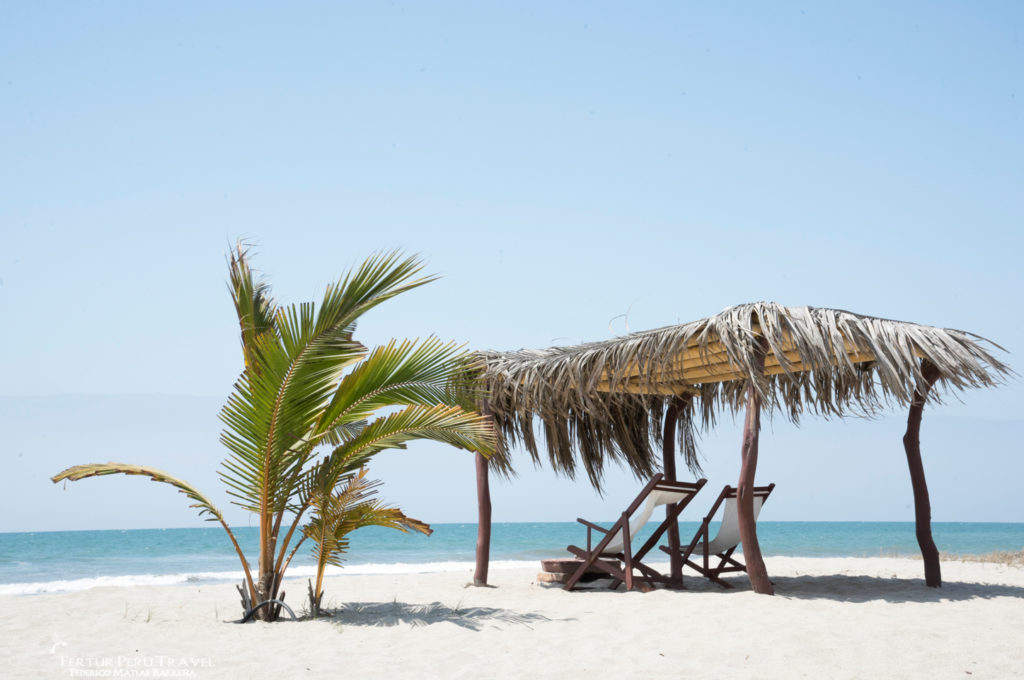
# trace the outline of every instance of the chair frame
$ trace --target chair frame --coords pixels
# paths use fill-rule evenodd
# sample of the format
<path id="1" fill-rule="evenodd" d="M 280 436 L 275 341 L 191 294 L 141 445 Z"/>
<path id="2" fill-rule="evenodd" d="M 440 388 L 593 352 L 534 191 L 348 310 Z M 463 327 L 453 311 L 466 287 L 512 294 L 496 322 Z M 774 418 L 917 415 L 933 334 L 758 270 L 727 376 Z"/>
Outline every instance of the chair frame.
<path id="1" fill-rule="evenodd" d="M 587 549 L 573 545 L 567 546 L 567 550 L 583 561 L 565 584 L 565 590 L 572 590 L 587 572 L 594 569 L 607 573 L 613 580 L 610 588 L 617 588 L 620 583 L 625 583 L 627 591 L 635 587 L 644 592 L 654 589 L 656 583 L 661 583 L 669 587 L 679 587 L 683 585 L 661 574 L 641 561 L 656 545 L 672 523 L 676 522 L 679 515 L 706 483 L 706 478 L 693 482 L 680 482 L 664 480 L 664 474 L 658 473 L 653 477 L 611 527 L 605 528 L 581 518 L 576 520 L 587 527 Z M 666 491 L 689 492 L 688 496 L 679 502 L 667 504 L 668 511 L 666 516 L 649 539 L 637 551 L 633 551 L 629 521 L 654 491 Z M 623 547 L 618 553 L 605 553 L 606 548 L 621 531 Z M 603 534 L 602 538 L 594 545 L 594 531 Z"/>
<path id="2" fill-rule="evenodd" d="M 721 574 L 735 572 L 747 572 L 746 565 L 737 560 L 732 554 L 741 543 L 737 543 L 725 551 L 714 553 L 709 553 L 709 526 L 723 503 L 728 499 L 737 497 L 738 488 L 726 485 L 708 513 L 703 519 L 701 526 L 688 546 L 680 552 L 682 564 L 692 568 L 705 577 L 725 588 L 733 588 L 734 586 L 720 578 Z M 762 497 L 762 507 L 776 485 L 773 483 L 766 486 L 753 487 L 752 491 L 753 497 Z M 699 544 L 703 548 L 698 554 L 702 560 L 699 564 L 691 559 Z M 661 550 L 671 555 L 671 550 L 666 546 L 661 546 Z M 711 565 L 712 558 L 717 558 L 719 563 L 715 566 Z"/>

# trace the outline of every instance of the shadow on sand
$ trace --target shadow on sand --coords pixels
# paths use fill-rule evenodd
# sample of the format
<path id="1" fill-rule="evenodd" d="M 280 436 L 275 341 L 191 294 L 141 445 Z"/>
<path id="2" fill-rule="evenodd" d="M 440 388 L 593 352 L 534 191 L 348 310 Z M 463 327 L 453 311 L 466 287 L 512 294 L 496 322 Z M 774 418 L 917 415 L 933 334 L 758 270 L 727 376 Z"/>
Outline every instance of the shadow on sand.
<path id="1" fill-rule="evenodd" d="M 830 575 L 772 576 L 776 596 L 781 598 L 861 603 L 885 600 L 892 603 L 959 601 L 1005 597 L 1024 599 L 1024 587 L 1020 586 L 953 581 L 944 581 L 942 588 L 928 588 L 923 578 L 890 578 L 862 575 L 828 574 Z M 678 592 L 681 598 L 690 593 L 718 593 L 724 596 L 751 592 L 751 587 L 746 577 L 734 577 L 723 579 L 732 585 L 733 589 L 725 589 L 708 580 L 687 574 L 684 579 L 686 589 Z M 609 592 L 606 586 L 608 580 L 599 580 L 576 592 Z M 616 592 L 625 592 L 621 583 Z"/>
<path id="2" fill-rule="evenodd" d="M 964 601 L 976 599 L 991 599 L 1001 597 L 1010 597 L 1024 599 L 1024 587 L 1000 584 L 988 584 L 954 581 L 944 581 L 942 588 L 929 588 L 922 579 L 889 578 L 861 575 L 828 575 L 816 576 L 778 577 L 773 579 L 777 595 L 795 599 L 827 599 L 846 602 L 868 602 L 882 600 L 895 603 L 918 602 Z M 746 583 L 742 584 L 749 590 L 750 584 Z"/>
<path id="3" fill-rule="evenodd" d="M 490 607 L 450 607 L 439 602 L 422 605 L 397 602 L 390 603 L 370 602 L 354 602 L 332 611 L 332 622 L 337 625 L 388 627 L 404 624 L 416 627 L 448 622 L 470 630 L 482 630 L 485 626 L 499 624 L 531 626 L 535 623 L 551 621 L 549 617 L 535 613 L 525 613 Z"/>

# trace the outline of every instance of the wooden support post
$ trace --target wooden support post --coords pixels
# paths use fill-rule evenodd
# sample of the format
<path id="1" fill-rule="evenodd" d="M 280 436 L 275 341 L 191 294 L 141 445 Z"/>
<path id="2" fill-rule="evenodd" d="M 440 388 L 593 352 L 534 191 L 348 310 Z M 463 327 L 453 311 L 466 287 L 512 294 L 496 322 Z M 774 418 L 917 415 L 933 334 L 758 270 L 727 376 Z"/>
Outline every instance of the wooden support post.
<path id="1" fill-rule="evenodd" d="M 930 390 L 940 375 L 938 368 L 931 362 L 925 359 L 922 363 L 922 374 L 924 381 L 918 384 L 909 412 L 906 432 L 903 438 L 903 442 L 909 468 L 914 498 L 916 530 L 916 536 L 923 556 L 926 585 L 930 587 L 941 587 L 941 575 L 939 554 L 931 533 L 931 518 L 930 503 L 921 454 L 919 436 L 924 404 Z"/>
<path id="2" fill-rule="evenodd" d="M 491 533 L 491 500 L 489 490 L 488 461 L 481 453 L 476 452 L 475 457 L 477 490 L 478 494 L 478 532 L 476 548 L 476 563 L 473 582 L 475 586 L 487 586 L 489 562 L 489 552 Z"/>
<path id="3" fill-rule="evenodd" d="M 631 552 L 631 542 L 632 538 L 630 534 L 629 519 L 629 513 L 623 511 L 621 518 L 623 541 L 624 565 L 625 576 L 624 583 L 627 592 L 633 590 L 633 568 Z"/>
<path id="4" fill-rule="evenodd" d="M 756 533 L 756 523 L 753 511 L 753 492 L 757 462 L 760 421 L 761 396 L 753 382 L 748 387 L 742 450 L 742 460 L 737 499 L 739 528 L 748 577 L 755 593 L 773 595 L 774 591 L 763 560 Z M 757 378 L 762 378 L 764 374 L 764 366 L 768 345 L 765 339 L 759 337 L 756 368 L 758 373 Z"/>
<path id="5" fill-rule="evenodd" d="M 487 458 L 479 452 L 475 452 L 475 465 L 478 502 L 478 530 L 475 559 L 474 586 L 487 586 L 489 563 L 489 553 L 491 533 L 491 518 L 492 510 L 489 486 L 489 471 Z M 477 405 L 480 413 L 485 416 L 491 416 L 488 400 L 484 400 Z"/>
<path id="6" fill-rule="evenodd" d="M 673 398 L 667 406 L 665 415 L 663 435 L 663 467 L 664 479 L 670 481 L 677 481 L 675 458 L 676 423 L 681 406 L 681 398 Z M 683 587 L 682 564 L 678 519 L 670 524 L 667 533 L 668 545 L 670 552 L 670 581 L 679 587 Z M 673 516 L 671 506 L 666 506 L 666 518 Z"/>

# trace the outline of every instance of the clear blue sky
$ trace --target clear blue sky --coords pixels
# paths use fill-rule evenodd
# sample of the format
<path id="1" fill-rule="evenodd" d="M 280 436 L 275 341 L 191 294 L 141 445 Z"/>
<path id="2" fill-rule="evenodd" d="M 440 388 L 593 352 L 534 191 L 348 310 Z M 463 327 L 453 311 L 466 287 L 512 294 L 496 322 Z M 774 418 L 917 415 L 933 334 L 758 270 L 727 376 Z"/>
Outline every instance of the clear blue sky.
<path id="1" fill-rule="evenodd" d="M 820 306 L 973 331 L 1003 345 L 1009 364 L 1021 371 L 1024 222 L 1024 5 L 1014 2 L 798 3 L 513 3 L 123 3 L 25 2 L 0 5 L 0 453 L 7 471 L 0 480 L 0 531 L 196 525 L 182 496 L 139 479 L 88 480 L 60 490 L 46 478 L 71 464 L 114 459 L 151 464 L 188 478 L 228 506 L 214 474 L 221 455 L 216 415 L 241 367 L 226 279 L 225 252 L 237 237 L 258 244 L 255 260 L 282 301 L 307 301 L 372 251 L 397 247 L 422 254 L 442 279 L 366 316 L 359 332 L 364 343 L 434 334 L 479 348 L 508 349 L 574 343 L 708 316 L 729 305 L 763 299 Z M 780 484 L 767 519 L 911 519 L 910 492 L 900 439 L 905 415 L 897 413 L 872 423 L 808 421 L 799 432 L 780 420 L 766 427 L 759 478 Z M 1021 381 L 966 395 L 926 414 L 922 437 L 936 520 L 1024 520 Z M 475 521 L 473 466 L 467 454 L 428 444 L 381 457 L 373 472 L 385 479 L 384 496 L 425 521 Z M 582 481 L 566 482 L 520 458 L 520 479 L 494 485 L 496 521 L 612 517 L 636 490 L 628 474 L 613 475 L 603 500 Z M 712 485 L 732 482 L 738 470 L 738 428 L 727 420 L 702 442 Z"/>

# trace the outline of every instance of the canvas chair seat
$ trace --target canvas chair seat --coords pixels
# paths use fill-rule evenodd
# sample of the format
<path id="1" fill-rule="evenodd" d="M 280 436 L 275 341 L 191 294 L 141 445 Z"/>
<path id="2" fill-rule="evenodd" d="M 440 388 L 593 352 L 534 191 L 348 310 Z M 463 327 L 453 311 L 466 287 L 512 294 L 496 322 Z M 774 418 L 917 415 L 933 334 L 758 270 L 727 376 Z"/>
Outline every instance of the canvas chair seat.
<path id="1" fill-rule="evenodd" d="M 708 552 L 712 554 L 722 553 L 730 548 L 738 545 L 741 541 L 739 527 L 737 498 L 733 497 L 728 497 L 725 502 L 725 507 L 723 511 L 723 520 L 715 537 L 708 545 Z M 753 501 L 753 515 L 755 522 L 758 517 L 766 496 L 755 495 Z M 703 551 L 703 543 L 697 543 L 697 550 Z"/>
<path id="2" fill-rule="evenodd" d="M 647 500 L 642 509 L 629 523 L 629 536 L 635 536 L 647 524 L 656 508 L 668 504 L 677 503 L 690 497 L 696 493 L 688 489 L 661 489 L 657 488 L 648 495 Z M 625 531 L 620 529 L 602 552 L 602 556 L 614 555 L 623 552 Z"/>
<path id="3" fill-rule="evenodd" d="M 746 566 L 737 559 L 733 554 L 740 543 L 739 518 L 737 492 L 736 487 L 726 486 L 721 493 L 702 523 L 691 543 L 680 551 L 681 561 L 685 566 L 689 566 L 711 580 L 726 588 L 732 588 L 730 584 L 720 578 L 721 574 L 731 572 L 746 571 Z M 775 487 L 774 483 L 767 486 L 753 487 L 753 516 L 756 522 L 764 503 Z M 722 521 L 714 538 L 708 541 L 710 523 L 723 505 Z M 672 555 L 671 550 L 666 546 L 660 546 L 662 550 Z"/>

